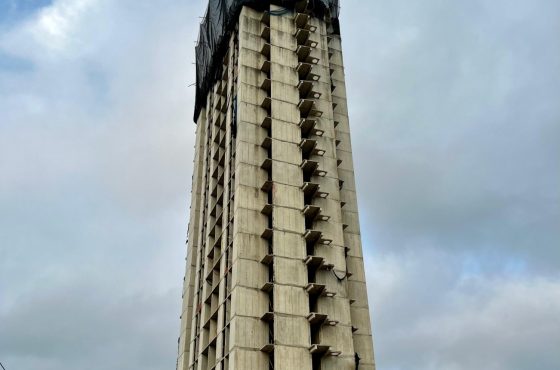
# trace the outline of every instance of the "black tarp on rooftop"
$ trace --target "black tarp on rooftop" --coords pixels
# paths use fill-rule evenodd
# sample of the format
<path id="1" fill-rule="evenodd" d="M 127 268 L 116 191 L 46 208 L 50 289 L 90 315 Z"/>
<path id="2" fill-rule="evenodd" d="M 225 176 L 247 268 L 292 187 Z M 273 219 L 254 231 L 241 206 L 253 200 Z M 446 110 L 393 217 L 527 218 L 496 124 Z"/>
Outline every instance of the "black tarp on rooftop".
<path id="1" fill-rule="evenodd" d="M 236 25 L 242 6 L 246 5 L 258 10 L 264 11 L 269 8 L 270 4 L 276 4 L 291 9 L 295 8 L 297 0 L 209 0 L 206 16 L 200 26 L 198 43 L 196 47 L 196 96 L 194 118 L 196 123 L 201 110 L 205 106 L 207 95 L 214 83 L 222 73 L 222 62 L 227 51 L 229 38 Z M 309 0 L 309 8 L 315 16 L 322 17 L 326 16 L 330 17 L 335 31 L 338 33 L 339 0 Z"/>

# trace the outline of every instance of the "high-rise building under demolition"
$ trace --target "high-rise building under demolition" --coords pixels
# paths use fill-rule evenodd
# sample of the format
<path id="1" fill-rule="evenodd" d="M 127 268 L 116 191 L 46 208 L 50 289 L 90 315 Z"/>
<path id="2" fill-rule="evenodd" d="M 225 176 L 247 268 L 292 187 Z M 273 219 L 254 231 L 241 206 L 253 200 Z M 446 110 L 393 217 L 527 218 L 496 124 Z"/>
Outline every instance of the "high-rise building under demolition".
<path id="1" fill-rule="evenodd" d="M 275 1 L 210 0 L 206 16 L 201 26 L 197 54 L 196 145 L 188 242 L 177 366 L 179 370 L 329 370 L 375 370 L 372 339 L 360 235 L 338 17 L 338 0 Z"/>

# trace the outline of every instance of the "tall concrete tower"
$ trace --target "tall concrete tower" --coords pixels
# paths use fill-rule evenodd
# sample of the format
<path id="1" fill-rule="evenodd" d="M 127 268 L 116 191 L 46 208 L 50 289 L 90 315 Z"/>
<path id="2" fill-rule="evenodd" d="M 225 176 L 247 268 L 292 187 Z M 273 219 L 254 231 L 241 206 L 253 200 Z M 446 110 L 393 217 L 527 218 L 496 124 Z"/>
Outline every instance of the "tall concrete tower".
<path id="1" fill-rule="evenodd" d="M 211 0 L 201 27 L 197 55 L 196 145 L 188 241 L 177 367 L 181 370 L 374 370 L 375 366 L 359 224 L 339 27 L 337 0 L 294 1 L 271 1 Z"/>

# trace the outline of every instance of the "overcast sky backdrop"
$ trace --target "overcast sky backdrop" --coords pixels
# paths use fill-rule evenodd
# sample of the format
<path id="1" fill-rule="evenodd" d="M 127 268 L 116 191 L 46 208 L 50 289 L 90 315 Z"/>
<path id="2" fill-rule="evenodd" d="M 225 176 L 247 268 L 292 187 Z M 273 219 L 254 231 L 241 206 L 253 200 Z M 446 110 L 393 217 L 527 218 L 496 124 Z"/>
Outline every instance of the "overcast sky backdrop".
<path id="1" fill-rule="evenodd" d="M 556 0 L 481 0 L 459 1 L 425 0 L 342 0 L 342 28 L 356 173 L 378 366 L 379 370 L 560 370 L 560 85 L 560 2 Z M 173 370 L 175 366 L 193 152 L 194 67 L 196 31 L 205 7 L 204 0 L 0 0 L 0 360 L 8 370 Z"/>

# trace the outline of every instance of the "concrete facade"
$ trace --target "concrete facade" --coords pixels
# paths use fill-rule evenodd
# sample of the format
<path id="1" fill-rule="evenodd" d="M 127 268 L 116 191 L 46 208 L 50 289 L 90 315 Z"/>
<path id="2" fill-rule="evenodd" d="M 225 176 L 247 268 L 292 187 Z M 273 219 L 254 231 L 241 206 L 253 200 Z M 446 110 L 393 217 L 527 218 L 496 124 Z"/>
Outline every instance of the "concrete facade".
<path id="1" fill-rule="evenodd" d="M 215 83 L 197 123 L 192 196 L 177 368 L 181 370 L 356 370 L 374 370 L 375 366 L 358 215 L 340 35 L 333 34 L 327 22 L 310 16 L 303 1 L 294 11 L 278 16 L 243 7 L 225 59 L 222 78 Z"/>

